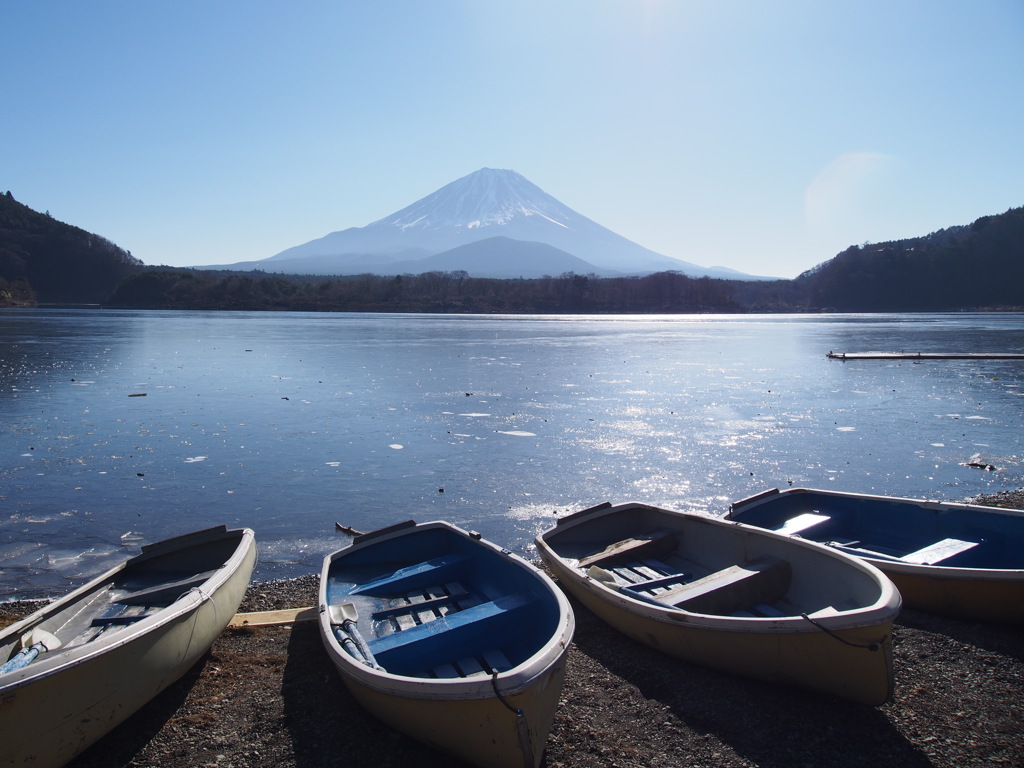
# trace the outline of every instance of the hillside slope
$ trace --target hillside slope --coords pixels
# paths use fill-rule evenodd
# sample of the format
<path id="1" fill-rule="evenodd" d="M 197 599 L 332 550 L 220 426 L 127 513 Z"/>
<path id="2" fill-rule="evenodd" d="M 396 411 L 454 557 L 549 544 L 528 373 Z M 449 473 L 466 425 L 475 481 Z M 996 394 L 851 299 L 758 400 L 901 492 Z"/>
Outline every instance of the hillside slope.
<path id="1" fill-rule="evenodd" d="M 28 285 L 41 303 L 100 303 L 109 296 L 123 278 L 143 268 L 142 262 L 103 237 L 62 222 L 19 203 L 9 191 L 0 197 L 0 279 L 11 285 Z"/>
<path id="2" fill-rule="evenodd" d="M 922 237 L 850 247 L 830 260 L 799 276 L 794 283 L 810 308 L 865 312 L 884 311 L 942 311 L 981 308 L 1024 308 L 1024 207 L 1011 209 L 1002 214 L 982 217 L 969 225 L 947 228 Z"/>

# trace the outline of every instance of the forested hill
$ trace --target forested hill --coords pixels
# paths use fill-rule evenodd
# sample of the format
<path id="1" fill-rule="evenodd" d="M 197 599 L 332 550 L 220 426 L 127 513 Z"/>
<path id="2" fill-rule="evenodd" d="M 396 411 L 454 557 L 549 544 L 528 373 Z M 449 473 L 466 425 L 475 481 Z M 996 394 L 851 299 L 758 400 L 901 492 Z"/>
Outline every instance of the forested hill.
<path id="1" fill-rule="evenodd" d="M 972 309 L 1024 309 L 1024 207 L 916 238 L 852 247 L 794 279 L 763 282 L 692 278 L 672 271 L 637 277 L 607 278 L 569 273 L 536 279 L 475 278 L 463 271 L 435 271 L 419 275 L 326 277 L 148 267 L 105 238 L 61 222 L 18 203 L 9 192 L 0 196 L 0 307 L 55 303 L 96 304 L 135 308 L 433 312 L 671 313 L 948 311 Z"/>
<path id="2" fill-rule="evenodd" d="M 659 273 L 640 277 L 602 278 L 569 273 L 540 279 L 512 280 L 474 278 L 463 272 L 431 272 L 420 275 L 387 276 L 305 277 L 250 273 L 171 270 L 148 272 L 126 280 L 111 301 L 124 307 L 330 310 L 355 311 L 634 313 L 844 312 L 993 310 L 1024 309 L 1024 208 L 1016 208 L 999 215 L 984 217 L 969 225 L 952 227 L 918 238 L 852 247 L 795 279 L 763 282 L 692 278 L 676 273 Z"/>
<path id="3" fill-rule="evenodd" d="M 144 269 L 141 262 L 105 238 L 62 222 L 19 203 L 9 191 L 0 196 L 0 306 L 32 305 L 37 300 L 42 303 L 100 303 L 106 301 L 124 277 Z"/>
<path id="4" fill-rule="evenodd" d="M 828 261 L 799 276 L 794 286 L 806 307 L 842 311 L 868 312 L 883 311 L 936 311 L 981 308 L 1024 308 L 1024 211 L 1024 207 L 1007 210 L 1004 214 L 982 217 L 970 225 L 947 228 L 923 237 L 851 247 Z"/>

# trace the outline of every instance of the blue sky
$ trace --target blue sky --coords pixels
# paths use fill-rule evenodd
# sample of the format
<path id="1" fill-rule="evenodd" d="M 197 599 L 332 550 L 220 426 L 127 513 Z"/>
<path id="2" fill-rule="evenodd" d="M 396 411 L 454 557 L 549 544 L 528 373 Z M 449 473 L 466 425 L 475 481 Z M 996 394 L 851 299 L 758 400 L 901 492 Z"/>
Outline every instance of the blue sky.
<path id="1" fill-rule="evenodd" d="M 336 230 L 370 223 L 481 167 L 514 169 L 579 213 L 655 251 L 706 266 L 722 265 L 753 274 L 793 277 L 851 245 L 919 235 L 1024 205 L 1024 1 L 862 0 L 858 2 L 693 0 L 401 0 L 360 3 L 340 2 L 69 0 L 6 1 L 1 5 L 0 46 L 6 63 L 0 123 L 0 190 L 65 222 L 102 234 L 149 264 L 194 265 L 260 259 Z"/>

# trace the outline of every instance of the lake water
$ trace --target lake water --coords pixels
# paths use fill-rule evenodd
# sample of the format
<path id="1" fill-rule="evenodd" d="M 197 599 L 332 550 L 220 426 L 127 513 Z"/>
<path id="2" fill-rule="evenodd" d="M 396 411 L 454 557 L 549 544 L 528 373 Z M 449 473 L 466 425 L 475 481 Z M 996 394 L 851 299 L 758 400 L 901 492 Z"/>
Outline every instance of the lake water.
<path id="1" fill-rule="evenodd" d="M 825 358 L 829 350 L 1024 352 L 1024 314 L 765 316 L 473 316 L 63 310 L 0 310 L 0 599 L 56 594 L 138 551 L 139 544 L 215 524 L 253 527 L 260 547 L 257 580 L 318 573 L 323 555 L 347 543 L 336 521 L 363 531 L 404 520 L 447 519 L 532 558 L 532 539 L 563 513 L 601 502 L 635 500 L 721 515 L 731 501 L 774 487 L 799 486 L 953 500 L 1024 486 L 1024 361 L 836 361 Z M 972 461 L 994 466 L 994 472 L 968 466 Z"/>

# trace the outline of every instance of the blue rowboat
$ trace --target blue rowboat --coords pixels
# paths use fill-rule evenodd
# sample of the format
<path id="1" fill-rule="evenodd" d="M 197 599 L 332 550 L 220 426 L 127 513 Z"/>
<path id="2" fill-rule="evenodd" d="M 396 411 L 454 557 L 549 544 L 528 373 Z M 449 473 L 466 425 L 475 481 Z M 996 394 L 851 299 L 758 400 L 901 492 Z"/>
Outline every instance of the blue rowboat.
<path id="1" fill-rule="evenodd" d="M 575 621 L 567 600 L 544 573 L 509 551 L 445 522 L 416 524 L 411 521 L 353 538 L 351 545 L 325 557 L 320 585 L 319 624 L 325 648 L 350 692 L 368 711 L 397 730 L 471 764 L 493 768 L 535 768 L 540 764 L 560 693 Z"/>
<path id="2" fill-rule="evenodd" d="M 235 613 L 246 591 L 256 556 L 254 533 L 248 529 L 229 530 L 222 526 L 143 546 L 142 553 L 0 632 L 0 766 L 30 765 L 36 768 L 61 767 L 124 720 L 191 668 L 207 651 Z"/>
<path id="3" fill-rule="evenodd" d="M 635 503 L 605 504 L 563 518 L 537 538 L 538 552 L 562 585 L 597 616 L 636 641 L 691 662 L 773 682 L 802 687 L 872 705 L 883 704 L 893 691 L 891 627 L 900 607 L 900 596 L 890 581 L 874 567 L 824 547 L 720 519 Z"/>
<path id="4" fill-rule="evenodd" d="M 782 491 L 774 489 L 733 504 L 727 515 L 729 519 L 821 543 L 839 551 L 856 556 L 885 572 L 896 584 L 908 607 L 959 619 L 1024 625 L 1024 512 L 987 506 L 797 488 Z"/>

